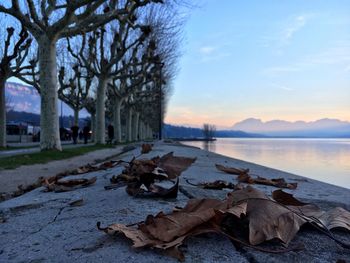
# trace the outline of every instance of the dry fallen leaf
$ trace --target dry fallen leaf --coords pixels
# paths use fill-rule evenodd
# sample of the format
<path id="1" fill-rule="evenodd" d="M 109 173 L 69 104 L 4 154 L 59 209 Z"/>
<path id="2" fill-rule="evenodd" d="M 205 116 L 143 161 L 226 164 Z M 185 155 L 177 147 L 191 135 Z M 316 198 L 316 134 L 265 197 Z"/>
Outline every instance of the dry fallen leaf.
<path id="1" fill-rule="evenodd" d="M 98 177 L 94 177 L 89 179 L 84 178 L 74 179 L 62 181 L 58 181 L 51 183 L 50 184 L 47 180 L 44 184 L 45 188 L 46 186 L 46 191 L 63 192 L 74 190 L 78 188 L 83 188 L 95 183 Z"/>
<path id="2" fill-rule="evenodd" d="M 315 219 L 305 215 L 301 216 L 297 210 L 301 208 L 307 213 L 315 215 L 315 209 L 308 204 L 299 206 L 300 202 L 286 193 L 275 192 L 276 200 L 281 200 L 281 204 L 270 199 L 262 192 L 248 185 L 246 188 L 229 193 L 225 200 L 211 199 L 190 199 L 184 208 L 178 208 L 168 215 L 160 211 L 156 216 L 150 215 L 142 222 L 128 226 L 118 224 L 114 224 L 105 228 L 101 228 L 98 222 L 98 228 L 111 235 L 122 233 L 134 242 L 134 247 L 147 247 L 160 249 L 180 260 L 184 260 L 184 256 L 179 247 L 187 237 L 204 233 L 215 232 L 223 235 L 241 244 L 248 244 L 252 247 L 265 241 L 276 239 L 280 240 L 284 245 L 288 245 L 298 231 L 300 226 Z M 349 212 L 341 208 L 336 208 L 328 212 L 319 214 L 319 220 L 326 226 L 330 228 L 337 227 L 342 227 L 349 230 Z M 294 204 L 288 207 L 284 203 Z M 267 252 L 275 252 L 277 251 L 265 250 Z"/>
<path id="3" fill-rule="evenodd" d="M 153 144 L 142 144 L 141 149 L 141 154 L 146 154 L 150 152 L 152 150 Z"/>
<path id="4" fill-rule="evenodd" d="M 164 170 L 165 172 L 169 177 L 169 179 L 174 179 L 179 176 L 184 171 L 193 163 L 195 162 L 196 158 L 183 157 L 177 156 L 173 156 L 173 152 L 171 152 L 159 158 L 158 166 Z"/>
<path id="5" fill-rule="evenodd" d="M 301 214 L 301 215 L 305 216 L 307 221 L 315 223 L 321 227 L 325 227 L 329 230 L 335 228 L 342 228 L 350 230 L 350 212 L 340 207 L 337 207 L 329 211 L 325 212 L 321 210 L 318 206 L 312 204 L 304 203 L 300 201 L 293 197 L 293 195 L 286 193 L 281 190 L 277 190 L 272 193 L 273 199 L 280 203 L 284 205 L 288 205 L 290 209 Z"/>
<path id="6" fill-rule="evenodd" d="M 186 182 L 191 185 L 199 187 L 205 189 L 217 190 L 221 190 L 225 188 L 228 189 L 236 189 L 236 185 L 235 185 L 232 183 L 222 180 L 218 180 L 211 182 L 203 182 L 196 184 L 191 183 L 187 178 L 186 181 Z"/>
<path id="7" fill-rule="evenodd" d="M 229 174 L 238 175 L 242 175 L 247 174 L 249 173 L 249 169 L 240 169 L 232 167 L 227 167 L 219 164 L 215 164 L 216 168 L 219 170 Z"/>
<path id="8" fill-rule="evenodd" d="M 269 179 L 262 177 L 258 176 L 257 178 L 253 178 L 249 173 L 249 169 L 240 169 L 232 167 L 226 167 L 222 165 L 216 164 L 215 165 L 217 169 L 230 174 L 238 175 L 237 179 L 239 183 L 258 184 L 273 186 L 281 188 L 296 189 L 297 187 L 297 183 L 288 183 L 282 178 L 273 179 Z"/>
<path id="9" fill-rule="evenodd" d="M 278 202 L 279 203 L 284 205 L 295 206 L 302 206 L 308 204 L 303 202 L 302 202 L 293 197 L 293 195 L 285 192 L 280 189 L 272 192 L 272 198 Z"/>
<path id="10" fill-rule="evenodd" d="M 134 159 L 130 162 L 128 164 L 121 174 L 117 176 L 113 176 L 110 180 L 113 185 L 105 186 L 105 190 L 118 188 L 127 184 L 126 190 L 129 195 L 140 197 L 152 197 L 173 198 L 177 198 L 178 186 L 178 182 L 172 187 L 168 189 L 155 184 L 156 180 L 162 181 L 163 180 L 175 179 L 196 160 L 192 158 L 182 157 L 175 157 L 172 152 L 161 157 L 157 157 L 150 159 L 144 159 L 138 160 Z"/>

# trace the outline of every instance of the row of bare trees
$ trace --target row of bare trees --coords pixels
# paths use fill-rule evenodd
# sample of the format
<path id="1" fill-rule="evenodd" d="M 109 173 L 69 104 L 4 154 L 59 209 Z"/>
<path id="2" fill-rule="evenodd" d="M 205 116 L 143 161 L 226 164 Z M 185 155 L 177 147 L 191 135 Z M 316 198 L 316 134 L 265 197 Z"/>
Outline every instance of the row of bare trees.
<path id="1" fill-rule="evenodd" d="M 29 0 L 21 1 L 13 0 L 0 5 L 0 16 L 10 24 L 6 33 L 0 36 L 4 43 L 0 48 L 0 147 L 6 145 L 5 81 L 10 77 L 16 77 L 36 88 L 41 96 L 40 145 L 42 150 L 61 149 L 58 115 L 58 97 L 74 110 L 74 123 L 78 125 L 79 111 L 85 107 L 90 114 L 95 143 L 105 143 L 106 116 L 113 123 L 116 142 L 131 141 L 149 137 L 161 128 L 159 124 L 164 116 L 166 100 L 171 88 L 171 82 L 176 73 L 176 61 L 179 55 L 179 45 L 181 38 L 181 19 L 178 15 L 178 5 L 175 1 L 147 0 L 77 0 L 73 1 L 63 0 Z"/>

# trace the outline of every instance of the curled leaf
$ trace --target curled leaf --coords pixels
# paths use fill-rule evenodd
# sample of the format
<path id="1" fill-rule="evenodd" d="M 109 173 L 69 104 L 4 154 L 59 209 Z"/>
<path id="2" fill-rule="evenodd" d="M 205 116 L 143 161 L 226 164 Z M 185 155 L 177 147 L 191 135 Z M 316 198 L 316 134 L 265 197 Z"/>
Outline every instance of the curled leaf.
<path id="1" fill-rule="evenodd" d="M 84 178 L 67 180 L 63 181 L 56 181 L 52 183 L 50 183 L 46 180 L 44 184 L 45 188 L 46 186 L 46 191 L 63 192 L 75 190 L 75 189 L 80 188 L 86 187 L 95 183 L 98 177 L 94 177 L 89 179 Z"/>
<path id="2" fill-rule="evenodd" d="M 186 170 L 193 162 L 195 162 L 196 158 L 192 158 L 176 156 L 173 155 L 173 152 L 171 152 L 159 158 L 158 166 L 163 169 L 165 173 L 169 176 L 169 179 L 174 179 L 179 176 L 180 176 L 182 172 Z"/>
<path id="3" fill-rule="evenodd" d="M 219 164 L 215 164 L 216 168 L 219 170 L 229 174 L 238 175 L 242 175 L 247 174 L 249 173 L 249 169 L 242 169 L 231 167 L 224 166 Z"/>
<path id="4" fill-rule="evenodd" d="M 152 150 L 153 144 L 142 144 L 141 149 L 141 154 L 146 154 L 150 152 Z"/>

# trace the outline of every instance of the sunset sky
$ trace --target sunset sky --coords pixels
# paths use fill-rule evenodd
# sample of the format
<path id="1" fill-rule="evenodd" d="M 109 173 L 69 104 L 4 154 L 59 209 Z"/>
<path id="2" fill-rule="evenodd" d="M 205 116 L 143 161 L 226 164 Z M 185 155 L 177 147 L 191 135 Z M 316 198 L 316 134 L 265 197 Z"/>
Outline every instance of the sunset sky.
<path id="1" fill-rule="evenodd" d="M 169 103 L 165 123 L 182 124 L 194 126 L 207 122 L 215 124 L 219 127 L 228 127 L 241 120 L 251 117 L 259 118 L 263 120 L 282 119 L 291 121 L 300 120 L 309 121 L 327 117 L 350 121 L 350 1 L 326 0 L 260 1 L 204 0 L 199 8 L 193 10 L 184 29 L 185 39 L 182 49 L 184 53 L 180 60 L 179 73 L 174 83 L 174 91 Z"/>

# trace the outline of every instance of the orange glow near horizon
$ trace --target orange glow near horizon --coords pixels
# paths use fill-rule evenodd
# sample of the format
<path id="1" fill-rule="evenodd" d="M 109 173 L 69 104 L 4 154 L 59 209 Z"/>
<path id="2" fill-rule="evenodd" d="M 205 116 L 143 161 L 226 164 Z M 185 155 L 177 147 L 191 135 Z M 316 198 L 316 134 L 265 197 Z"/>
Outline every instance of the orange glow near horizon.
<path id="1" fill-rule="evenodd" d="M 167 114 L 165 119 L 165 123 L 176 125 L 184 125 L 188 126 L 199 127 L 203 125 L 203 123 L 208 123 L 217 125 L 219 127 L 231 127 L 236 123 L 244 120 L 249 118 L 253 118 L 260 119 L 264 122 L 275 120 L 282 120 L 292 122 L 301 121 L 310 122 L 325 118 L 333 119 L 337 119 L 342 121 L 346 121 L 350 122 L 350 112 L 336 112 L 339 114 L 326 114 L 321 116 L 307 115 L 292 115 L 276 117 L 274 116 L 238 116 L 239 114 L 231 118 L 227 116 L 211 116 L 211 114 L 198 115 L 194 112 L 188 109 L 182 111 L 171 114 Z"/>

